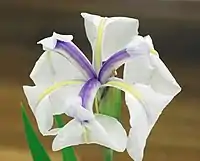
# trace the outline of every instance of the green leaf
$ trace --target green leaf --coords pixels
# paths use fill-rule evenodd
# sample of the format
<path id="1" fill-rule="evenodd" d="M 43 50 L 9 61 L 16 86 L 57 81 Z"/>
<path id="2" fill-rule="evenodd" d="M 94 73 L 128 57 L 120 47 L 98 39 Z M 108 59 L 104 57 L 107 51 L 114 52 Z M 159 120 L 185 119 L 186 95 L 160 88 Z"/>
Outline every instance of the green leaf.
<path id="1" fill-rule="evenodd" d="M 34 161 L 49 161 L 51 160 L 49 156 L 45 150 L 43 146 L 40 142 L 31 124 L 26 112 L 25 106 L 21 102 L 22 117 L 25 130 L 26 137 L 27 143 L 28 141 L 29 149 L 30 149 L 33 160 Z"/>
<path id="2" fill-rule="evenodd" d="M 75 150 L 71 147 L 66 147 L 68 148 L 64 148 L 62 151 L 62 153 L 63 161 L 77 161 L 74 151 Z M 62 116 L 57 115 L 55 117 L 54 115 L 55 122 L 56 120 L 56 125 L 59 127 L 63 127 L 64 125 L 63 121 L 61 117 Z"/>
<path id="3" fill-rule="evenodd" d="M 108 87 L 104 89 L 105 90 L 100 92 L 102 92 L 101 95 L 102 95 L 99 101 L 99 110 L 101 114 L 103 114 L 114 117 L 120 121 L 121 117 L 121 113 L 122 99 L 121 90 L 119 90 L 115 88 L 111 87 Z M 107 161 L 112 161 L 113 159 L 113 150 L 106 148 L 104 148 L 104 160 Z"/>
<path id="4" fill-rule="evenodd" d="M 120 122 L 121 115 L 122 97 L 121 90 L 119 90 L 115 88 L 111 87 L 107 87 L 105 90 L 107 91 L 103 93 L 105 94 L 104 95 L 99 102 L 99 110 L 101 114 L 105 114 L 106 115 L 111 116 L 119 120 Z"/>

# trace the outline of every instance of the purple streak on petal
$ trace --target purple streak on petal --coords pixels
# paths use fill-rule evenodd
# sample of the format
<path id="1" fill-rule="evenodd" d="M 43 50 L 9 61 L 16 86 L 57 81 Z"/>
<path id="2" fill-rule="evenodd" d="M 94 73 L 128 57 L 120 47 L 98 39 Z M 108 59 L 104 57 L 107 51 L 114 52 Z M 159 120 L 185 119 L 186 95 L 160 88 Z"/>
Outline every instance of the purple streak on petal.
<path id="1" fill-rule="evenodd" d="M 102 66 L 99 73 L 98 78 L 101 83 L 105 83 L 107 80 L 112 74 L 113 70 L 116 70 L 118 68 L 127 61 L 127 59 L 131 57 L 129 53 L 128 54 L 125 48 L 124 50 L 122 50 L 116 53 L 109 58 Z"/>
<path id="2" fill-rule="evenodd" d="M 80 67 L 87 75 L 88 78 L 96 78 L 97 76 L 91 64 L 81 51 L 76 45 L 71 42 L 65 42 L 58 40 L 57 39 L 57 43 L 55 49 L 59 49 L 65 51 L 65 53 L 69 55 Z"/>
<path id="3" fill-rule="evenodd" d="M 93 78 L 89 80 L 85 83 L 80 92 L 79 95 L 82 99 L 82 105 L 83 107 L 89 109 L 87 108 L 91 109 L 92 107 L 94 99 L 96 95 L 96 93 L 101 84 L 100 83 L 98 80 L 99 79 Z M 90 106 L 91 106 L 91 107 L 87 107 Z"/>

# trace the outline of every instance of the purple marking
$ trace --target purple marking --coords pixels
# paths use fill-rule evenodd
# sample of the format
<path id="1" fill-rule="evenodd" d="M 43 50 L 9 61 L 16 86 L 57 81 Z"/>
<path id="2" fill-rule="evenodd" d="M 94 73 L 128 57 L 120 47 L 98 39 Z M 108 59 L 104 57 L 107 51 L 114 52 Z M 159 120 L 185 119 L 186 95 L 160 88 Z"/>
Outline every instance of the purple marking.
<path id="1" fill-rule="evenodd" d="M 79 95 L 82 99 L 82 106 L 85 108 L 87 108 L 87 104 L 92 102 L 87 102 L 90 101 L 91 97 L 95 96 L 97 94 L 93 93 L 96 91 L 94 91 L 99 85 L 100 87 L 100 82 L 97 80 L 99 79 L 93 78 L 89 80 L 85 83 L 80 92 Z"/>
<path id="2" fill-rule="evenodd" d="M 129 53 L 128 54 L 125 48 L 124 50 L 122 50 L 118 52 L 113 55 L 104 63 L 103 64 L 99 72 L 98 78 L 101 83 L 105 83 L 108 78 L 112 75 L 113 70 L 115 70 L 120 67 L 120 66 L 126 62 L 127 58 L 131 57 Z"/>
<path id="3" fill-rule="evenodd" d="M 82 69 L 86 72 L 89 78 L 97 78 L 97 76 L 94 69 L 93 68 L 91 64 L 81 51 L 76 45 L 71 42 L 66 42 L 58 40 L 57 39 L 57 43 L 55 48 L 58 49 L 65 50 L 63 51 L 67 52 L 72 59 L 75 60 L 80 67 Z"/>

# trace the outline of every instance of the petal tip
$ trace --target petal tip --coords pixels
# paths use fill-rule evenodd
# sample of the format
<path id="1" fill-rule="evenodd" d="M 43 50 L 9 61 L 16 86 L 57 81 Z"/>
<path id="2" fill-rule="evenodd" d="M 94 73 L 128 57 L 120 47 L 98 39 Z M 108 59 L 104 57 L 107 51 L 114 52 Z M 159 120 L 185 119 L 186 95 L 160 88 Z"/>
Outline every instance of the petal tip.
<path id="1" fill-rule="evenodd" d="M 37 44 L 41 44 L 42 45 L 44 50 L 49 49 L 54 49 L 56 45 L 56 41 L 57 43 L 56 39 L 55 39 L 52 37 L 47 37 L 49 38 L 45 38 L 37 42 Z"/>
<path id="2" fill-rule="evenodd" d="M 72 41 L 73 40 L 73 36 L 71 35 L 65 35 L 59 34 L 55 32 L 54 31 L 52 36 L 54 39 L 66 42 Z"/>
<path id="3" fill-rule="evenodd" d="M 80 15 L 84 18 L 89 14 L 85 12 L 83 12 L 82 11 Z"/>
<path id="4" fill-rule="evenodd" d="M 58 146 L 55 139 L 57 138 L 55 138 L 52 144 L 52 150 L 54 151 L 58 151 L 62 149 L 62 148 Z"/>

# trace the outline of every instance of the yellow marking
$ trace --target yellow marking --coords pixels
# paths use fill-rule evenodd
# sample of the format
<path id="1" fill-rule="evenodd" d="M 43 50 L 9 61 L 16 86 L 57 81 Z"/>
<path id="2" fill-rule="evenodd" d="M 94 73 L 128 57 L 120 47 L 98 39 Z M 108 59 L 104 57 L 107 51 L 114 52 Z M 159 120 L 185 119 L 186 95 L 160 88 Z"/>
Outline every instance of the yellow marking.
<path id="1" fill-rule="evenodd" d="M 45 90 L 44 91 L 43 93 L 39 95 L 38 103 L 37 104 L 45 97 L 49 94 L 55 90 L 60 88 L 61 87 L 69 85 L 79 84 L 83 82 L 78 80 L 74 80 L 72 81 L 64 81 L 56 83 L 53 85 L 49 87 Z"/>
<path id="2" fill-rule="evenodd" d="M 98 27 L 97 39 L 96 42 L 94 56 L 95 69 L 98 70 L 100 69 L 101 65 L 101 53 L 102 45 L 103 33 L 106 20 L 105 18 L 102 18 Z"/>
<path id="3" fill-rule="evenodd" d="M 151 49 L 150 52 L 151 53 L 157 55 L 158 55 L 158 53 L 155 49 Z"/>
<path id="4" fill-rule="evenodd" d="M 146 106 L 146 102 L 145 104 L 144 100 L 142 100 L 142 94 L 136 89 L 135 89 L 133 85 L 125 83 L 125 82 L 120 81 L 116 80 L 113 80 L 105 84 L 113 86 L 116 88 L 118 88 L 124 91 L 124 92 L 128 92 L 129 93 L 139 101 L 144 107 Z M 150 118 L 148 111 L 144 108 L 146 114 L 148 118 L 149 120 Z"/>
<path id="5" fill-rule="evenodd" d="M 96 113 L 100 113 L 99 112 L 98 100 L 96 96 L 95 99 L 95 105 Z"/>
<path id="6" fill-rule="evenodd" d="M 110 81 L 105 84 L 106 85 L 110 85 L 115 87 L 116 88 L 122 89 L 125 93 L 126 91 L 130 93 L 131 95 L 139 100 L 141 100 L 142 97 L 139 91 L 138 90 L 134 88 L 134 86 L 120 81 L 115 80 L 111 81 Z"/>
<path id="7" fill-rule="evenodd" d="M 83 139 L 85 143 L 89 143 L 89 134 L 88 136 L 89 130 L 87 129 L 88 128 L 84 126 L 83 129 Z"/>

